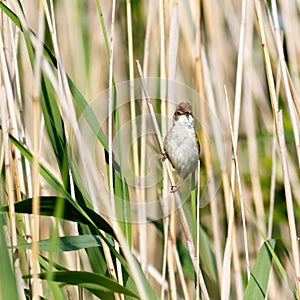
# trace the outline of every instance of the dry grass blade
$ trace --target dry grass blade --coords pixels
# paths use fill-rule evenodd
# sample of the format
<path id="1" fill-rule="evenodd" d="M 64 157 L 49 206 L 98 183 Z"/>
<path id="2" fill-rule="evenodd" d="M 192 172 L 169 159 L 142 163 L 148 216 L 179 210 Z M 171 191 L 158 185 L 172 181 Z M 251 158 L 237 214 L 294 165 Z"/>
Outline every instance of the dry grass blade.
<path id="1" fill-rule="evenodd" d="M 38 256 L 39 246 L 38 244 L 40 232 L 39 230 L 40 226 L 39 214 L 40 210 L 40 201 L 39 197 L 40 193 L 39 165 L 40 147 L 41 110 L 40 101 L 41 79 L 41 65 L 42 59 L 45 28 L 44 11 L 44 1 L 40 0 L 38 4 L 38 24 L 37 43 L 35 51 L 34 81 L 33 84 L 32 107 L 33 123 L 33 148 L 34 158 L 32 172 L 33 210 L 32 211 L 33 215 L 32 234 L 32 257 L 31 259 L 32 263 L 33 283 L 32 281 L 33 293 L 33 299 L 39 299 L 41 292 L 40 282 L 38 278 L 38 274 L 40 271 L 40 267 L 38 263 Z"/>
<path id="2" fill-rule="evenodd" d="M 291 242 L 292 248 L 293 260 L 296 276 L 296 288 L 299 293 L 300 289 L 299 282 L 300 274 L 300 266 L 299 247 L 298 245 L 299 241 L 296 230 L 296 221 L 295 217 L 293 200 L 292 196 L 290 180 L 286 150 L 286 146 L 284 134 L 284 130 L 282 116 L 282 111 L 278 111 L 278 138 L 281 164 L 282 168 L 284 184 L 286 200 L 287 211 Z"/>

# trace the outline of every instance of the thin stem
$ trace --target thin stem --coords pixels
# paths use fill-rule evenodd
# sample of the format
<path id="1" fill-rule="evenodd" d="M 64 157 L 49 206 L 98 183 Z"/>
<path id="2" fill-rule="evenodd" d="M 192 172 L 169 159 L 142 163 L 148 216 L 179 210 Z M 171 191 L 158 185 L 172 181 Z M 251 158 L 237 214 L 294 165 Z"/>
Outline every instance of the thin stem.
<path id="1" fill-rule="evenodd" d="M 241 209 L 242 219 L 243 228 L 244 240 L 245 251 L 246 261 L 246 265 L 248 281 L 250 280 L 250 267 L 249 256 L 248 243 L 247 236 L 246 221 L 245 216 L 244 201 L 242 195 L 242 191 L 240 175 L 238 160 L 237 156 L 236 149 L 234 146 L 234 142 L 233 140 L 234 138 L 232 124 L 230 115 L 230 111 L 228 98 L 226 89 L 225 88 L 226 100 L 227 109 L 229 124 L 231 134 L 232 144 L 233 145 L 232 150 L 233 154 L 233 158 L 235 165 L 236 170 L 235 171 L 237 178 L 239 193 Z"/>

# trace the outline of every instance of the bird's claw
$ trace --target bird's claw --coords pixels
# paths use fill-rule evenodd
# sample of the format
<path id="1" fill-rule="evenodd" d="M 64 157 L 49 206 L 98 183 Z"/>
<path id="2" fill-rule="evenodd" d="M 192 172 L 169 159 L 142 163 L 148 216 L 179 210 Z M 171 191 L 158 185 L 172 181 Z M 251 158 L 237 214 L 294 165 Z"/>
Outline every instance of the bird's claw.
<path id="1" fill-rule="evenodd" d="M 170 193 L 174 193 L 178 191 L 181 187 L 180 185 L 171 185 L 170 192 Z"/>
<path id="2" fill-rule="evenodd" d="M 162 154 L 162 158 L 161 156 L 162 161 L 164 161 L 168 158 L 168 154 L 165 152 L 163 153 Z"/>

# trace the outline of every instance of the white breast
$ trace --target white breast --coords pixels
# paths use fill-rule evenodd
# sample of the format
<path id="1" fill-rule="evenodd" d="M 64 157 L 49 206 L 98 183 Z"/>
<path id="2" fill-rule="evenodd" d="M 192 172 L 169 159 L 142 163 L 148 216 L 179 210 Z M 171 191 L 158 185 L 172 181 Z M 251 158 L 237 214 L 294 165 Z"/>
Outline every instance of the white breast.
<path id="1" fill-rule="evenodd" d="M 185 178 L 188 174 L 192 172 L 196 169 L 199 155 L 198 145 L 197 142 L 192 120 L 185 116 L 180 116 L 172 128 L 168 133 L 164 141 L 164 147 L 176 171 L 180 177 Z"/>

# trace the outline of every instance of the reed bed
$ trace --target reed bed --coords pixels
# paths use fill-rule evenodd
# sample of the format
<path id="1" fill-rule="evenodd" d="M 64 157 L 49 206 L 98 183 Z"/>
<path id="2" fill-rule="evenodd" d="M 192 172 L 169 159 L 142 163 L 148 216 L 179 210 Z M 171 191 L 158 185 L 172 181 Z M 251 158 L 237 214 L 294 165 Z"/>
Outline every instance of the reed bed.
<path id="1" fill-rule="evenodd" d="M 0 2 L 1 16 L 0 55 L 0 133 L 1 147 L 0 158 L 1 174 L 0 197 L 0 299 L 268 299 L 300 299 L 299 220 L 300 212 L 300 100 L 300 63 L 300 6 L 297 0 L 246 1 L 196 1 L 190 0 L 120 1 L 44 0 L 34 1 L 9 0 Z M 171 193 L 170 188 L 179 182 L 168 160 L 162 161 L 163 139 L 172 124 L 172 116 L 176 103 L 187 100 L 192 104 L 201 150 L 197 171 L 182 182 L 179 191 Z"/>

